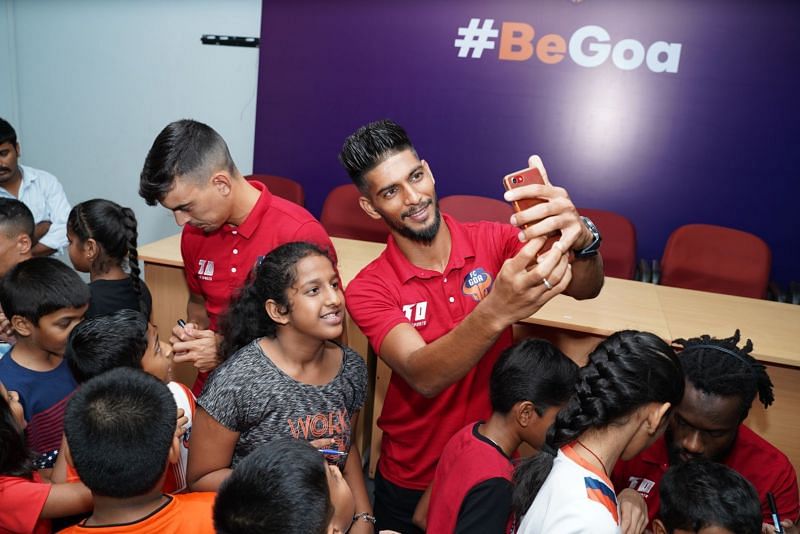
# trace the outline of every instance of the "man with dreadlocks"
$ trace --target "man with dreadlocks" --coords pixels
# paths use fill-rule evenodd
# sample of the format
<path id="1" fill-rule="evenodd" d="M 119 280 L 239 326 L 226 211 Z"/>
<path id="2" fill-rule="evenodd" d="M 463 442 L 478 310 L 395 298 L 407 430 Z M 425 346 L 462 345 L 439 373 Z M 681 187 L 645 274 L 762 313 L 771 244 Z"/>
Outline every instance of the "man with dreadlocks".
<path id="1" fill-rule="evenodd" d="M 707 335 L 687 340 L 677 340 L 676 344 L 683 347 L 679 357 L 685 373 L 685 393 L 663 437 L 633 459 L 619 462 L 614 470 L 612 479 L 616 489 L 631 488 L 638 490 L 647 502 L 650 522 L 657 516 L 659 509 L 659 482 L 670 466 L 697 458 L 703 458 L 724 464 L 741 474 L 755 487 L 759 495 L 764 521 L 771 523 L 771 514 L 766 494 L 770 491 L 774 495 L 780 514 L 790 532 L 797 532 L 795 523 L 800 515 L 800 500 L 795 472 L 786 455 L 742 424 L 756 396 L 766 408 L 774 401 L 773 386 L 764 366 L 750 356 L 753 346 L 750 339 L 739 349 L 740 334 L 738 329 L 731 338 L 717 339 Z M 764 532 L 773 532 L 771 526 Z"/>

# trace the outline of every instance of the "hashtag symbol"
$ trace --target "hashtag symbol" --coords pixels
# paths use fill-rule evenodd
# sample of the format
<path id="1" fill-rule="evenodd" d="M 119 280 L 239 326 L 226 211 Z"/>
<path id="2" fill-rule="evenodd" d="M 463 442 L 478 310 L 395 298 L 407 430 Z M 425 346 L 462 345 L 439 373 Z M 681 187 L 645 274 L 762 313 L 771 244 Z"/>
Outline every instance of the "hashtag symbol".
<path id="1" fill-rule="evenodd" d="M 480 24 L 481 20 L 476 18 L 471 18 L 468 27 L 458 27 L 458 35 L 464 38 L 454 40 L 454 46 L 459 49 L 458 58 L 466 58 L 468 53 L 472 51 L 471 58 L 481 58 L 483 50 L 495 48 L 495 43 L 491 38 L 497 38 L 499 31 L 493 28 L 494 19 L 484 19 L 482 26 Z"/>

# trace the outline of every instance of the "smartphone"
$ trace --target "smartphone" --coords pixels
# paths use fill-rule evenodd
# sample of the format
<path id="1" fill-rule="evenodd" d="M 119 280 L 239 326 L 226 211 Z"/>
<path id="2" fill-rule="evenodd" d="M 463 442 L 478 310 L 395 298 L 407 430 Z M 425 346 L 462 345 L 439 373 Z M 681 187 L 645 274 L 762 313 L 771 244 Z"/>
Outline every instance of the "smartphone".
<path id="1" fill-rule="evenodd" d="M 506 190 L 510 190 L 532 184 L 549 185 L 545 174 L 543 178 L 544 167 L 541 163 L 541 159 L 537 157 L 537 166 L 531 167 L 506 175 L 502 181 Z M 536 198 L 526 198 L 512 202 L 513 210 L 518 213 L 529 208 L 548 201 L 546 199 Z M 540 254 L 548 251 L 556 241 L 560 240 L 560 230 L 550 234 L 547 240 L 540 251 Z M 522 225 L 523 229 L 529 227 L 531 223 Z"/>
<path id="2" fill-rule="evenodd" d="M 507 175 L 503 178 L 503 183 L 506 190 L 510 190 L 532 184 L 536 184 L 545 185 L 544 180 L 539 169 L 534 167 L 530 167 Z M 546 199 L 528 198 L 512 201 L 514 211 L 518 213 L 524 210 L 547 201 Z M 530 224 L 526 224 L 521 226 L 526 229 Z"/>

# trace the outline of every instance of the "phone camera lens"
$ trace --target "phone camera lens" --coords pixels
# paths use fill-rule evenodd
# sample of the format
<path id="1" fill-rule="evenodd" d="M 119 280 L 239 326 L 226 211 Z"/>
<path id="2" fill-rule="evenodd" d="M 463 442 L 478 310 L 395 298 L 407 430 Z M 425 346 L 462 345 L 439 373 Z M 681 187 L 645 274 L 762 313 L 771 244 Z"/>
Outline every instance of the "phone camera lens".
<path id="1" fill-rule="evenodd" d="M 518 176 L 517 178 L 516 176 L 512 178 L 512 183 L 516 184 L 517 182 L 518 184 Z"/>

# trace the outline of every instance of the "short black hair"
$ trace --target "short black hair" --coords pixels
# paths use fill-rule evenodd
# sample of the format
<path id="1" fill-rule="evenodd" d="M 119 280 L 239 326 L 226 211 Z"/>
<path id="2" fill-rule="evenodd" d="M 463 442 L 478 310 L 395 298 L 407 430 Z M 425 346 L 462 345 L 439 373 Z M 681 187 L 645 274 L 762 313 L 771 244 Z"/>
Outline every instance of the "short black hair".
<path id="1" fill-rule="evenodd" d="M 165 197 L 174 186 L 174 180 L 178 177 L 191 177 L 198 181 L 208 179 L 207 174 L 224 169 L 231 173 L 235 172 L 235 167 L 227 145 L 222 137 L 210 126 L 194 120 L 185 119 L 170 123 L 159 133 L 148 153 L 141 173 L 139 193 L 148 205 L 154 205 Z"/>
<path id="2" fill-rule="evenodd" d="M 370 123 L 360 128 L 346 139 L 339 155 L 339 160 L 345 168 L 353 182 L 362 192 L 366 192 L 365 174 L 393 155 L 408 149 L 417 154 L 405 130 L 398 124 L 388 119 L 384 119 Z"/>
<path id="3" fill-rule="evenodd" d="M 142 371 L 128 368 L 116 368 L 89 380 L 79 388 L 67 405 L 64 428 L 75 468 L 81 480 L 94 494 L 122 499 L 143 495 L 155 488 L 165 471 L 176 428 L 177 407 L 173 396 L 167 386 L 154 377 Z"/>
<path id="4" fill-rule="evenodd" d="M 24 234 L 31 238 L 31 242 L 34 242 L 33 232 L 37 225 L 33 221 L 33 215 L 26 204 L 14 198 L 6 198 L 4 197 L 0 199 L 0 230 L 9 238 L 14 238 L 20 234 Z"/>
<path id="5" fill-rule="evenodd" d="M 3 144 L 7 142 L 13 145 L 17 145 L 17 135 L 15 130 L 11 124 L 6 120 L 0 117 L 0 144 Z"/>
<path id="6" fill-rule="evenodd" d="M 214 506 L 214 522 L 217 533 L 222 534 L 310 534 L 324 534 L 333 512 L 328 486 L 325 462 L 321 454 L 307 442 L 286 437 L 280 437 L 258 448 L 239 463 L 229 478 L 221 485 Z"/>
<path id="7" fill-rule="evenodd" d="M 65 308 L 78 308 L 88 304 L 90 297 L 90 289 L 76 272 L 59 260 L 48 257 L 39 257 L 26 260 L 13 267 L 0 282 L 0 305 L 9 319 L 16 315 L 38 324 L 41 317 Z"/>
<path id="8" fill-rule="evenodd" d="M 698 389 L 708 394 L 723 396 L 738 396 L 742 399 L 740 422 L 746 418 L 757 393 L 765 409 L 774 402 L 773 384 L 767 373 L 765 366 L 754 359 L 751 354 L 753 347 L 752 341 L 748 339 L 742 348 L 738 347 L 741 332 L 737 329 L 732 337 L 719 339 L 706 335 L 686 340 L 678 339 L 674 343 L 682 348 L 679 356 L 688 382 Z"/>
<path id="9" fill-rule="evenodd" d="M 111 314 L 98 316 L 82 321 L 70 332 L 64 356 L 76 381 L 81 383 L 114 368 L 123 367 L 142 369 L 141 362 L 147 348 L 148 319 L 138 311 L 127 309 L 121 309 Z"/>
<path id="10" fill-rule="evenodd" d="M 493 411 L 504 414 L 509 412 L 517 402 L 531 401 L 540 415 L 549 407 L 566 403 L 573 391 L 578 375 L 578 366 L 551 343 L 540 339 L 526 339 L 505 350 L 494 365 L 489 383 L 490 395 Z"/>
<path id="11" fill-rule="evenodd" d="M 752 484 L 734 470 L 722 464 L 702 459 L 697 459 L 673 465 L 665 474 L 660 484 L 660 504 L 659 515 L 667 530 L 671 534 L 677 529 L 696 531 L 712 526 L 722 527 L 737 534 L 757 534 L 761 533 L 762 517 L 759 496 Z"/>

